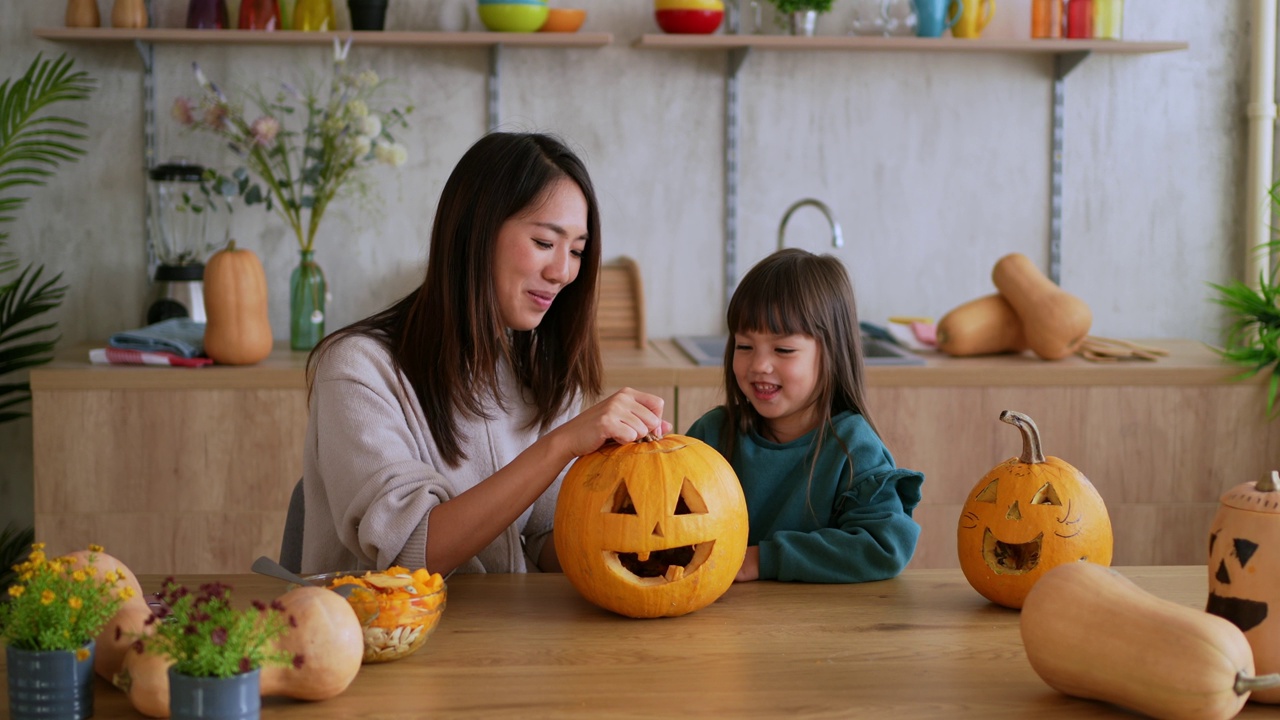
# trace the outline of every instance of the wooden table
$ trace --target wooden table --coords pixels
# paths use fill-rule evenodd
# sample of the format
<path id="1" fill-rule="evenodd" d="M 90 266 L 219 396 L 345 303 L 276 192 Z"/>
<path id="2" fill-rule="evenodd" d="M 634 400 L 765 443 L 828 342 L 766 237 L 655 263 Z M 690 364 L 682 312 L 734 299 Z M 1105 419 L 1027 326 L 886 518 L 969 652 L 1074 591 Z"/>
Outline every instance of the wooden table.
<path id="1" fill-rule="evenodd" d="M 958 570 L 910 570 L 894 580 L 856 585 L 815 585 L 763 582 L 735 585 L 715 604 L 679 619 L 635 620 L 613 615 L 583 601 L 562 575 L 455 576 L 449 583 L 446 613 L 434 634 L 416 655 L 390 664 L 364 666 L 353 684 L 339 697 L 315 704 L 272 697 L 264 700 L 263 718 L 637 718 L 715 717 L 736 718 L 1022 718 L 1135 717 L 1109 705 L 1067 697 L 1050 689 L 1030 669 L 1020 642 L 1018 613 L 988 603 L 970 588 Z M 1208 595 L 1204 566 L 1120 568 L 1126 575 L 1159 596 L 1201 609 Z M 122 694 L 98 679 L 95 719 L 137 717 Z M 283 584 L 257 575 L 222 577 L 234 585 L 237 599 L 269 598 L 283 590 Z M 1241 716 L 1275 715 L 1276 707 L 1249 704 Z M 148 592 L 158 584 L 158 576 L 141 578 Z"/>

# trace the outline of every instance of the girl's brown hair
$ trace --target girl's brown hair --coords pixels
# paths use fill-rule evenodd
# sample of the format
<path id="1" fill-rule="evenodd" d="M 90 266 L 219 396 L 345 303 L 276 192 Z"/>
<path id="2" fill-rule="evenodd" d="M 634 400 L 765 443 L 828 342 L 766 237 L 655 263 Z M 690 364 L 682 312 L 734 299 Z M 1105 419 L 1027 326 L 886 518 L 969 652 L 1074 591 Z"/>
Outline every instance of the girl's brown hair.
<path id="1" fill-rule="evenodd" d="M 862 415 L 875 431 L 875 426 L 868 412 L 864 382 L 862 341 L 853 290 L 844 266 L 837 258 L 792 248 L 780 250 L 763 259 L 748 271 L 733 293 L 727 313 L 727 320 L 730 337 L 726 345 L 724 360 L 726 399 L 726 420 L 721 441 L 725 457 L 732 459 L 738 434 L 762 433 L 764 421 L 739 387 L 733 371 L 734 333 L 765 332 L 782 335 L 803 334 L 815 338 L 819 351 L 819 375 L 813 400 L 819 416 L 818 435 L 814 444 L 815 459 L 835 415 L 849 409 Z"/>
<path id="2" fill-rule="evenodd" d="M 601 258 L 599 209 L 591 180 L 581 160 L 558 139 L 542 134 L 491 133 L 480 139 L 463 155 L 444 186 L 434 220 L 425 280 L 416 290 L 381 312 L 346 327 L 325 338 L 308 359 L 308 387 L 313 383 L 316 363 L 338 338 L 353 335 L 370 336 L 384 345 L 417 396 L 442 458 L 454 468 L 465 459 L 457 426 L 458 413 L 485 416 L 484 396 L 500 397 L 497 369 L 500 359 L 507 358 L 537 411 L 534 422 L 545 429 L 578 395 L 599 395 L 603 372 L 595 324 L 596 289 Z M 494 250 L 499 230 L 506 221 L 542 201 L 555 182 L 567 178 L 576 184 L 587 200 L 587 238 L 576 279 L 561 290 L 536 329 L 512 332 L 501 321 L 493 277 Z"/>

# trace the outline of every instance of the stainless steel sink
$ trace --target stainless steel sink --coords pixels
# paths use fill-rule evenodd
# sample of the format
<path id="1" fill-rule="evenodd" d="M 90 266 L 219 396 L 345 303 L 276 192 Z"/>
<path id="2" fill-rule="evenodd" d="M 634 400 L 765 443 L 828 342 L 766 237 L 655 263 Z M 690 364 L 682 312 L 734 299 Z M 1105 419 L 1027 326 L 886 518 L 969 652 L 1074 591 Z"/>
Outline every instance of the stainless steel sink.
<path id="1" fill-rule="evenodd" d="M 865 335 L 862 337 L 865 365 L 924 365 L 924 359 L 904 348 L 890 342 Z M 677 345 L 699 366 L 717 366 L 722 364 L 727 336 L 683 336 L 674 338 Z"/>

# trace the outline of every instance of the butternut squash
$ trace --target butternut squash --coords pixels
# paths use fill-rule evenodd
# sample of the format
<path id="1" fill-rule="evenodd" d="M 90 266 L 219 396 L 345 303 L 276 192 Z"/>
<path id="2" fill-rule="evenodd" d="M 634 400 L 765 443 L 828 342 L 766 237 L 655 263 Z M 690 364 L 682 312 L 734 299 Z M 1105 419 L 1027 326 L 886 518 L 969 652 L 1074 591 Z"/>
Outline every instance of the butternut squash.
<path id="1" fill-rule="evenodd" d="M 1016 312 L 1022 323 L 1028 345 L 1041 359 L 1056 360 L 1071 355 L 1084 343 L 1092 323 L 1091 310 L 1083 300 L 1062 290 L 1038 269 L 1024 254 L 1012 253 L 1001 258 L 993 268 L 992 277 L 995 286 Z"/>
<path id="2" fill-rule="evenodd" d="M 1020 620 L 1021 635 L 1031 667 L 1052 688 L 1069 695 L 1109 702 L 1163 720 L 1226 720 L 1238 714 L 1252 690 L 1280 685 L 1280 674 L 1255 677 L 1252 650 L 1242 631 L 1225 619 L 1152 595 L 1110 568 L 1088 562 L 1075 562 L 1052 568 L 1032 588 L 1023 605 Z"/>
<path id="3" fill-rule="evenodd" d="M 261 668 L 260 693 L 265 696 L 279 695 L 306 700 L 323 700 L 336 696 L 345 690 L 358 674 L 362 664 L 364 648 L 363 629 L 355 612 L 345 598 L 326 588 L 314 587 L 297 587 L 276 599 L 284 606 L 284 612 L 292 617 L 297 624 L 276 643 L 280 649 L 288 650 L 302 660 L 291 666 L 282 667 L 268 666 Z"/>
<path id="4" fill-rule="evenodd" d="M 151 609 L 141 597 L 134 597 L 125 602 L 97 636 L 94 658 L 94 669 L 97 674 L 110 682 L 121 669 L 125 655 L 130 649 L 136 635 L 149 634 L 152 626 L 146 624 L 152 613 Z"/>
<path id="5" fill-rule="evenodd" d="M 125 655 L 121 668 L 112 679 L 112 684 L 124 692 L 135 709 L 141 714 L 155 718 L 165 718 L 170 717 L 168 668 L 174 663 L 167 657 L 149 652 L 140 652 L 131 648 Z"/>
<path id="6" fill-rule="evenodd" d="M 217 363 L 232 365 L 251 365 L 260 362 L 271 352 L 273 340 L 268 315 L 267 284 L 262 266 L 255 253 L 246 249 L 237 249 L 235 240 L 231 240 L 226 248 L 214 254 L 208 261 L 204 272 L 203 291 L 206 314 L 204 348 L 207 355 Z"/>
<path id="7" fill-rule="evenodd" d="M 937 349 L 951 356 L 970 356 L 1023 351 L 1028 347 L 1021 321 L 1011 305 L 1000 294 L 996 293 L 969 301 L 948 312 L 936 325 Z"/>

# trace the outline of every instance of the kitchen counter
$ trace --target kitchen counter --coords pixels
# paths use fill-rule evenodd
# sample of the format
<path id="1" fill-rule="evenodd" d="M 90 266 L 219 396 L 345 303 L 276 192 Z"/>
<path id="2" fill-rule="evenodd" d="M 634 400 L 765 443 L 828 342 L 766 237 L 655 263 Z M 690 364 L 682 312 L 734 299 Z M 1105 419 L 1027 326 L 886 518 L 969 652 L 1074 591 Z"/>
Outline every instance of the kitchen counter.
<path id="1" fill-rule="evenodd" d="M 955 567 L 955 528 L 968 492 L 988 470 L 1021 450 L 1015 429 L 997 421 L 1000 411 L 1011 408 L 1032 416 L 1041 431 L 1045 452 L 1075 465 L 1099 487 L 1115 526 L 1115 563 L 1129 565 L 1196 564 L 1203 560 L 1208 529 L 1219 495 L 1227 488 L 1280 468 L 1280 425 L 1265 417 L 1265 376 L 1235 382 L 1240 368 L 1222 363 L 1208 347 L 1190 340 L 1143 340 L 1171 352 L 1158 362 L 1091 363 L 1077 357 L 1047 363 L 1027 354 L 958 359 L 929 355 L 924 365 L 867 367 L 869 412 L 899 465 L 925 472 L 924 500 L 914 513 L 923 530 L 912 568 Z M 235 572 L 256 557 L 278 553 L 288 495 L 301 472 L 301 449 L 306 425 L 305 355 L 280 347 L 264 362 L 252 367 L 181 368 L 90 365 L 86 345 L 31 373 L 37 535 L 58 552 L 98 542 L 141 572 Z M 694 365 L 671 340 L 655 340 L 643 349 L 611 349 L 606 352 L 606 392 L 626 385 L 664 397 L 668 416 L 680 431 L 722 400 L 722 370 Z"/>
<path id="2" fill-rule="evenodd" d="M 896 579 L 856 586 L 762 582 L 734 585 L 714 604 L 678 619 L 634 620 L 590 606 L 560 574 L 454 576 L 448 583 L 447 608 L 435 632 L 419 652 L 396 662 L 365 666 L 342 695 L 315 703 L 281 698 L 264 698 L 262 718 L 533 718 L 725 718 L 890 717 L 902 720 L 948 717 L 1021 718 L 1135 717 L 1113 705 L 1065 696 L 1048 687 L 1031 669 L 1021 642 L 1018 613 L 988 603 L 969 587 L 958 570 L 909 570 Z M 1151 593 L 1200 610 L 1207 596 L 1207 572 L 1203 565 L 1175 567 L 1122 567 L 1117 569 Z M 285 584 L 256 574 L 217 577 L 233 586 L 237 602 L 276 597 Z M 99 678 L 95 680 L 95 719 L 138 718 L 123 694 Z M 1275 707 L 1248 703 L 1239 717 L 1273 716 Z M 157 589 L 159 576 L 142 576 L 144 590 Z M 208 576 L 180 576 L 188 586 L 214 579 Z M 0 707 L 7 706 L 6 689 L 0 685 Z"/>

